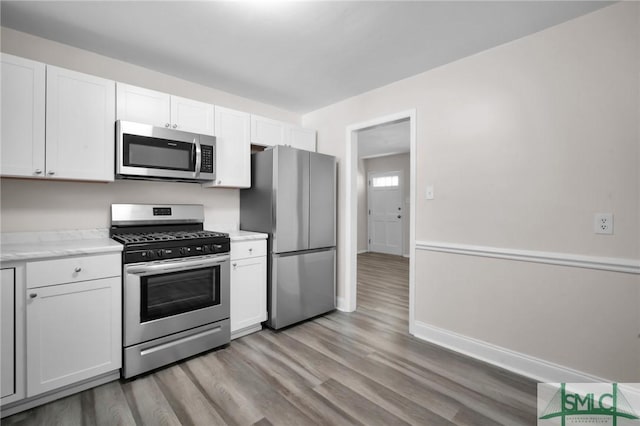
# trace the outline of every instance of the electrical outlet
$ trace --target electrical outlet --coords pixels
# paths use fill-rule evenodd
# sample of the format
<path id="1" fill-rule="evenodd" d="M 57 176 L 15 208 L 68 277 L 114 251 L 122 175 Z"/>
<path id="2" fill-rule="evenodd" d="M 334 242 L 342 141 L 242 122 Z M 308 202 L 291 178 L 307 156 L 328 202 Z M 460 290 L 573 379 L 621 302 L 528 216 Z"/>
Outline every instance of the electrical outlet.
<path id="1" fill-rule="evenodd" d="M 594 232 L 597 234 L 613 234 L 613 215 L 610 213 L 596 213 L 594 216 Z"/>

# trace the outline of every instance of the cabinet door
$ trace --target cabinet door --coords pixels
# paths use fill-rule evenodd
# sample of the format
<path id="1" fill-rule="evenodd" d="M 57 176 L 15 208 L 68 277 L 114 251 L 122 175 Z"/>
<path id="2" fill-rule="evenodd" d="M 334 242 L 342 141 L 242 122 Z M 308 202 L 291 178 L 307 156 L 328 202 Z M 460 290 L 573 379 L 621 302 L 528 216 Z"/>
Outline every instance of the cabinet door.
<path id="1" fill-rule="evenodd" d="M 43 176 L 45 165 L 45 64 L 5 54 L 1 54 L 1 61 L 1 147 L 1 175 L 10 176 L 35 177 Z"/>
<path id="2" fill-rule="evenodd" d="M 46 173 L 49 178 L 107 181 L 114 181 L 115 112 L 115 85 L 113 81 L 48 65 L 47 70 L 46 133 Z"/>
<path id="3" fill-rule="evenodd" d="M 27 290 L 27 368 L 27 396 L 29 397 L 116 370 L 121 367 L 121 277 L 113 277 L 97 280 L 51 286 Z"/>
<path id="4" fill-rule="evenodd" d="M 214 136 L 214 105 L 189 99 L 176 96 L 171 96 L 171 127 L 175 129 L 190 132 L 210 135 Z"/>
<path id="5" fill-rule="evenodd" d="M 3 398 L 15 393 L 15 347 L 14 343 L 15 339 L 15 277 L 13 268 L 1 269 L 0 284 L 0 363 L 0 397 Z"/>
<path id="6" fill-rule="evenodd" d="M 134 86 L 121 83 L 117 83 L 117 119 L 147 124 L 162 127 L 170 127 L 170 95 L 168 94 Z"/>
<path id="7" fill-rule="evenodd" d="M 247 188 L 251 186 L 251 158 L 250 135 L 250 114 L 216 106 L 215 111 L 216 160 L 216 181 L 206 186 L 217 186 Z"/>
<path id="8" fill-rule="evenodd" d="M 287 143 L 292 147 L 309 151 L 316 152 L 316 134 L 315 130 L 302 128 L 297 126 L 288 126 L 288 138 Z"/>
<path id="9" fill-rule="evenodd" d="M 261 257 L 250 258 L 233 261 L 231 269 L 231 300 L 230 312 L 231 332 L 256 325 L 266 320 L 267 315 L 266 310 L 266 256 L 259 256 Z"/>
<path id="10" fill-rule="evenodd" d="M 258 145 L 267 146 L 281 145 L 285 143 L 285 124 L 281 122 L 263 117 L 254 115 L 251 115 L 251 142 Z"/>

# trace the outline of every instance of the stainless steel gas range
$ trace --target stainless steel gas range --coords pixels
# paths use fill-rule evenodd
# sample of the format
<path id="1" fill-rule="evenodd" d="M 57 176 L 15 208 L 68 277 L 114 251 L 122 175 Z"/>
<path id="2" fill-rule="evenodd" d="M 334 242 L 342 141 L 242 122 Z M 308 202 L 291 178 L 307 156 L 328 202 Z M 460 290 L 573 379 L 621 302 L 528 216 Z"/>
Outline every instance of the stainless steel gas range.
<path id="1" fill-rule="evenodd" d="M 204 210 L 202 205 L 164 205 L 112 204 L 111 209 L 111 237 L 124 245 L 123 258 L 123 362 L 122 377 L 128 378 L 213 348 L 226 344 L 230 341 L 229 305 L 230 281 L 229 253 L 230 241 L 227 234 L 203 230 Z"/>

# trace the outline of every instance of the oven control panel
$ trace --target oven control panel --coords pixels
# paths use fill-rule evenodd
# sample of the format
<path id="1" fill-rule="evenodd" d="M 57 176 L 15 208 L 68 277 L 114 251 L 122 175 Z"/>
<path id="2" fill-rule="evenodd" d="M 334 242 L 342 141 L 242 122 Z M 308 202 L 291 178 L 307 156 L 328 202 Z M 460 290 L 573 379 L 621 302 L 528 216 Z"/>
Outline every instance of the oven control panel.
<path id="1" fill-rule="evenodd" d="M 134 263 L 167 259 L 184 258 L 189 257 L 223 253 L 228 253 L 230 250 L 230 241 L 223 241 L 225 242 L 209 243 L 203 244 L 183 245 L 172 247 L 155 248 L 135 249 L 126 250 L 124 254 L 124 263 Z"/>

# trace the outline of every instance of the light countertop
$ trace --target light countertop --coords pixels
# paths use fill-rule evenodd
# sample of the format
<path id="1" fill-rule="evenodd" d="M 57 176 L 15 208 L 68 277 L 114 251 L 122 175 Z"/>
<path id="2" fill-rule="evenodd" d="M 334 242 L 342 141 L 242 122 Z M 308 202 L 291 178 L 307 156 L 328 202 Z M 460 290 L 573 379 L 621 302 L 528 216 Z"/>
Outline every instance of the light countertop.
<path id="1" fill-rule="evenodd" d="M 105 253 L 122 251 L 123 246 L 109 238 L 107 230 L 71 230 L 69 231 L 32 232 L 0 233 L 0 261 L 5 262 L 35 260 L 56 257 Z"/>
<path id="2" fill-rule="evenodd" d="M 229 236 L 232 242 L 242 241 L 255 240 L 266 239 L 269 235 L 265 233 L 254 232 L 250 231 L 237 230 L 235 231 L 230 231 Z"/>

